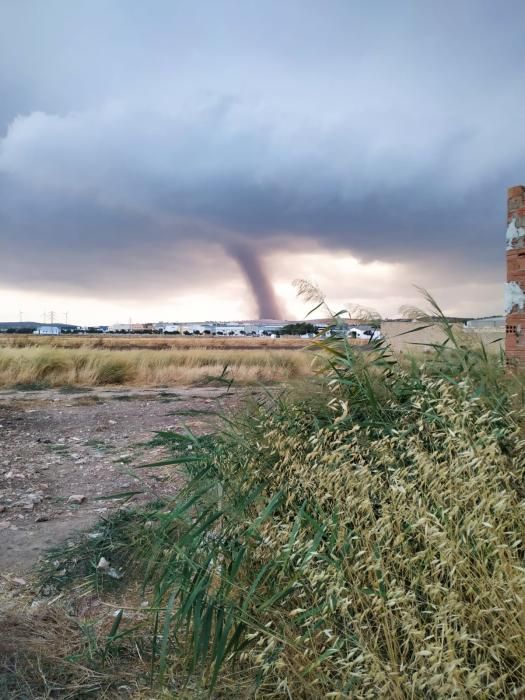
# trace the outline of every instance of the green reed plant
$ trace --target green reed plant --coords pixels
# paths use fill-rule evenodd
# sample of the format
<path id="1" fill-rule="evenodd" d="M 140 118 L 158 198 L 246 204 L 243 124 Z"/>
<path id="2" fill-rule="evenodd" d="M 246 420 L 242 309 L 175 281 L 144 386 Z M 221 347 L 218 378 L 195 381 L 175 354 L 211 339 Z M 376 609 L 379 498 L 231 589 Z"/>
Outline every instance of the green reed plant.
<path id="1" fill-rule="evenodd" d="M 158 514 L 155 543 L 144 553 L 146 585 L 156 591 L 152 671 L 162 682 L 173 663 L 185 662 L 189 680 L 211 693 L 214 688 L 236 688 L 240 697 L 345 698 L 519 697 L 525 692 L 523 623 L 525 506 L 524 499 L 525 443 L 523 439 L 524 409 L 515 390 L 521 379 L 506 375 L 503 360 L 460 339 L 429 295 L 433 321 L 442 324 L 447 339 L 424 358 L 399 362 L 384 340 L 374 341 L 366 354 L 339 337 L 318 337 L 313 346 L 318 376 L 312 380 L 313 394 L 265 396 L 245 414 L 228 422 L 220 433 L 201 440 L 193 436 L 173 438 L 174 462 L 187 468 L 189 482 L 170 509 Z"/>

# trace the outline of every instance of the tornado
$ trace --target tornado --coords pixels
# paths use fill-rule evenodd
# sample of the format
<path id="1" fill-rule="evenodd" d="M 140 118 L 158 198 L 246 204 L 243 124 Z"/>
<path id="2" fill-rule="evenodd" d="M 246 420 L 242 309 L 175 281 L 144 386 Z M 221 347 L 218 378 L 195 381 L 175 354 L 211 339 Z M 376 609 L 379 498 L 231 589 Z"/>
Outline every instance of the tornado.
<path id="1" fill-rule="evenodd" d="M 237 262 L 251 289 L 257 305 L 258 319 L 279 319 L 281 316 L 279 305 L 270 282 L 259 257 L 258 253 L 253 246 L 240 242 L 236 242 L 232 244 L 229 244 L 227 250 L 231 257 Z"/>

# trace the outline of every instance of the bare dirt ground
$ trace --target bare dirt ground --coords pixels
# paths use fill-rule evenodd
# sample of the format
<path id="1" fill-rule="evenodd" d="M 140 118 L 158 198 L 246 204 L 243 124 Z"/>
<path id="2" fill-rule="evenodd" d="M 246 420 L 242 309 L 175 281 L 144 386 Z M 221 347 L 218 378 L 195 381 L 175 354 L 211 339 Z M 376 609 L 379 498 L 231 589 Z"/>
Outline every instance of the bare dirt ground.
<path id="1" fill-rule="evenodd" d="M 146 390 L 133 389 L 14 391 L 0 391 L 0 574 L 24 574 L 46 549 L 62 542 L 72 534 L 92 526 L 98 519 L 122 504 L 122 500 L 103 500 L 113 494 L 132 491 L 143 491 L 133 499 L 136 503 L 168 496 L 179 490 L 183 478 L 175 467 L 151 468 L 132 471 L 138 465 L 159 461 L 168 456 L 165 447 L 149 445 L 156 432 L 164 430 L 185 431 L 201 434 L 212 430 L 217 411 L 222 412 L 240 402 L 247 391 L 227 392 L 222 388 Z"/>

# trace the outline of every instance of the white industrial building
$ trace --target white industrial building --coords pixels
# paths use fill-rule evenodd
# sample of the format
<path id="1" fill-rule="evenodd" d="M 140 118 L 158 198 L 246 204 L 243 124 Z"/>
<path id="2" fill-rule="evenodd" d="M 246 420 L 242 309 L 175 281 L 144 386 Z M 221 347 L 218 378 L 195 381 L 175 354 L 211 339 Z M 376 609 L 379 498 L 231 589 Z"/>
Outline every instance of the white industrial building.
<path id="1" fill-rule="evenodd" d="M 374 326 L 366 325 L 357 325 L 353 326 L 344 326 L 340 328 L 335 328 L 327 331 L 326 336 L 338 336 L 340 337 L 345 336 L 349 338 L 360 339 L 369 341 L 374 340 L 378 340 L 383 337 L 380 330 Z"/>
<path id="2" fill-rule="evenodd" d="M 346 333 L 347 337 L 360 339 L 367 340 L 377 340 L 382 337 L 381 333 L 379 329 L 371 326 L 355 326 L 347 329 Z"/>
<path id="3" fill-rule="evenodd" d="M 109 328 L 110 332 L 116 333 L 127 332 L 131 332 L 132 330 L 132 324 L 128 323 L 118 323 L 111 325 Z"/>
<path id="4" fill-rule="evenodd" d="M 251 336 L 268 335 L 278 332 L 286 322 L 265 323 L 249 322 L 244 323 L 226 322 L 200 322 L 198 323 L 159 323 L 153 325 L 153 329 L 159 332 L 170 334 L 233 336 Z"/>
<path id="5" fill-rule="evenodd" d="M 165 323 L 163 324 L 154 324 L 154 329 L 163 333 L 170 334 L 188 334 L 193 335 L 214 334 L 214 324 L 206 323 Z"/>
<path id="6" fill-rule="evenodd" d="M 504 331 L 505 327 L 505 317 L 501 316 L 490 316 L 492 317 L 478 318 L 469 320 L 465 324 L 466 329 L 472 330 L 493 329 Z"/>
<path id="7" fill-rule="evenodd" d="M 143 324 L 115 324 L 108 328 L 110 332 L 160 333 L 176 335 L 219 336 L 241 336 L 254 337 L 267 336 L 274 337 L 279 335 L 283 327 L 295 323 L 285 320 L 280 321 L 274 320 L 251 320 L 236 322 L 217 322 L 213 321 L 201 322 L 162 322 Z M 367 324 L 360 324 L 350 325 L 346 322 L 337 328 L 328 332 L 333 335 L 343 335 L 364 340 L 377 339 L 382 337 L 379 329 Z M 332 325 L 324 320 L 310 322 L 321 331 Z"/>
<path id="8" fill-rule="evenodd" d="M 166 333 L 171 334 L 176 333 L 180 333 L 180 324 L 170 323 L 164 323 L 160 324 L 154 324 L 154 330 L 158 332 Z"/>
<path id="9" fill-rule="evenodd" d="M 61 334 L 61 327 L 57 326 L 46 326 L 42 325 L 44 326 L 40 326 L 33 331 L 33 334 L 42 335 L 57 335 Z"/>
<path id="10" fill-rule="evenodd" d="M 153 331 L 168 334 L 195 335 L 234 336 L 273 336 L 278 335 L 283 327 L 294 322 L 286 321 L 266 321 L 229 322 L 198 322 L 194 323 L 186 322 L 164 322 L 152 324 Z M 340 333 L 351 337 L 369 340 L 371 338 L 376 339 L 381 337 L 380 331 L 368 325 L 347 326 L 341 326 Z M 313 323 L 321 330 L 330 324 L 324 322 Z"/>
<path id="11" fill-rule="evenodd" d="M 246 325 L 242 324 L 224 323 L 217 323 L 214 328 L 214 332 L 216 335 L 229 336 L 233 336 L 246 335 Z"/>

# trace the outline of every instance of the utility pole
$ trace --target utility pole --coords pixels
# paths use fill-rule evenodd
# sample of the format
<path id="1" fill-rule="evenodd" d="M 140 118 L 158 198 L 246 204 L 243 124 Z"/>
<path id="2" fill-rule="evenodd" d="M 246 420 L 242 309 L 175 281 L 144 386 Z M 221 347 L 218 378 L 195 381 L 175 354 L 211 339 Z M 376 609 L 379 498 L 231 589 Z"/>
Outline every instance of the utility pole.
<path id="1" fill-rule="evenodd" d="M 68 312 L 67 310 L 64 314 L 65 318 L 65 324 L 68 325 Z"/>
<path id="2" fill-rule="evenodd" d="M 54 322 L 55 312 L 53 311 L 51 311 L 49 312 L 50 316 L 50 323 L 52 326 Z"/>
<path id="3" fill-rule="evenodd" d="M 44 310 L 43 315 L 43 322 L 45 325 L 46 321 L 46 313 Z"/>
<path id="4" fill-rule="evenodd" d="M 129 331 L 131 334 L 132 330 L 132 319 L 130 316 L 129 321 Z"/>

